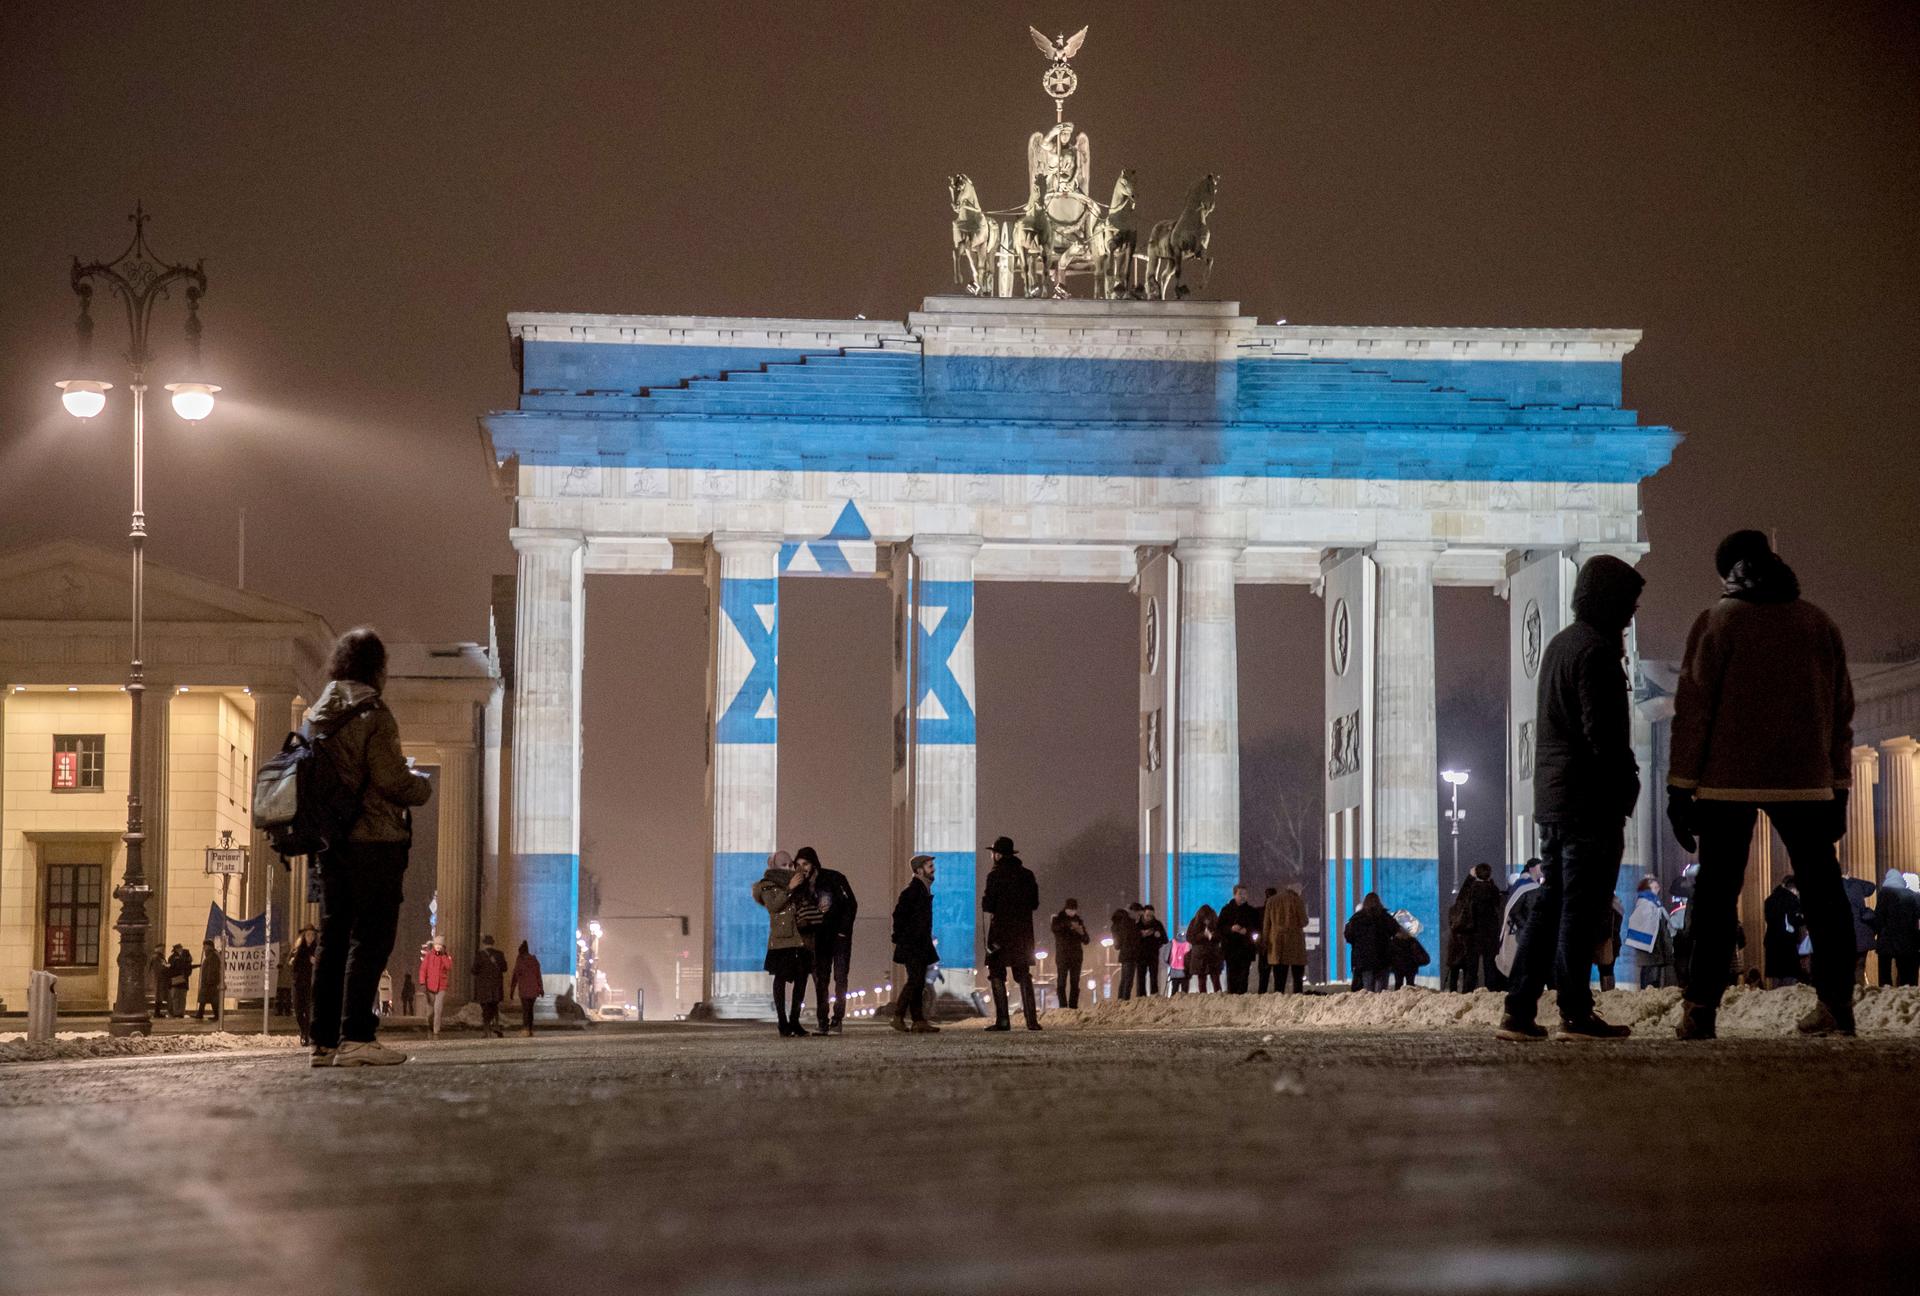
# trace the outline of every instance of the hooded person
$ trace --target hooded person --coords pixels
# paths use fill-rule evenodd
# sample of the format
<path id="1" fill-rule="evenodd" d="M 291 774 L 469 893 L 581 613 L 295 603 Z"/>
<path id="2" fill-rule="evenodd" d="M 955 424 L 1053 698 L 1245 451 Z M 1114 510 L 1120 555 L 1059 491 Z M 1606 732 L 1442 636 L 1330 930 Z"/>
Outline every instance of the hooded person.
<path id="1" fill-rule="evenodd" d="M 1555 989 L 1563 1037 L 1597 1040 L 1625 1037 L 1630 1028 L 1604 1022 L 1594 1011 L 1591 981 L 1594 954 L 1610 930 L 1612 905 L 1625 847 L 1625 824 L 1639 799 L 1641 779 L 1632 748 L 1625 636 L 1645 581 L 1629 564 L 1610 555 L 1596 555 L 1580 568 L 1572 601 L 1574 621 L 1550 640 L 1539 664 L 1534 773 L 1535 818 L 1542 832 L 1541 876 L 1517 944 L 1499 1038 L 1524 1041 L 1546 1036 L 1536 1019 L 1540 995 L 1550 985 Z"/>
<path id="2" fill-rule="evenodd" d="M 1499 972 L 1497 962 L 1502 939 L 1504 894 L 1493 879 L 1491 865 L 1482 862 L 1474 865 L 1456 897 L 1450 913 L 1450 938 L 1457 955 L 1457 964 L 1462 969 L 1461 988 L 1470 993 L 1483 985 L 1493 989 Z"/>
<path id="3" fill-rule="evenodd" d="M 1875 911 L 1877 923 L 1876 943 L 1879 967 L 1879 984 L 1883 986 L 1914 986 L 1920 971 L 1920 894 L 1908 887 L 1906 877 L 1896 868 L 1890 868 L 1875 896 Z"/>
<path id="4" fill-rule="evenodd" d="M 803 846 L 795 854 L 795 862 L 803 862 L 809 867 L 813 901 L 822 918 L 811 930 L 813 941 L 813 973 L 819 1035 L 842 1035 L 849 980 L 851 945 L 859 905 L 851 884 L 842 872 L 823 866 L 813 846 Z"/>
<path id="5" fill-rule="evenodd" d="M 1021 990 L 1027 1030 L 1041 1030 L 1031 972 L 1036 949 L 1032 917 L 1039 906 L 1037 880 L 1020 859 L 1011 839 L 1001 835 L 991 846 L 993 861 L 983 893 L 982 910 L 989 915 L 987 938 L 987 964 L 996 1017 L 989 1030 L 1010 1030 L 1010 1012 L 1006 980 L 1009 970 Z"/>
<path id="6" fill-rule="evenodd" d="M 1714 555 L 1723 596 L 1699 616 L 1690 631 L 1675 694 L 1669 756 L 1668 817 L 1680 846 L 1698 853 L 1700 866 L 1691 905 L 1692 961 L 1677 1035 L 1683 1039 L 1712 1039 L 1730 965 L 1741 890 L 1756 822 L 1762 812 L 1783 843 L 1798 887 L 1812 950 L 1810 976 L 1818 1001 L 1798 1025 L 1803 1034 L 1853 1034 L 1854 932 L 1834 845 L 1844 833 L 1852 773 L 1853 694 L 1841 633 L 1824 611 L 1802 598 L 1797 578 L 1760 531 L 1739 531 L 1724 539 Z"/>

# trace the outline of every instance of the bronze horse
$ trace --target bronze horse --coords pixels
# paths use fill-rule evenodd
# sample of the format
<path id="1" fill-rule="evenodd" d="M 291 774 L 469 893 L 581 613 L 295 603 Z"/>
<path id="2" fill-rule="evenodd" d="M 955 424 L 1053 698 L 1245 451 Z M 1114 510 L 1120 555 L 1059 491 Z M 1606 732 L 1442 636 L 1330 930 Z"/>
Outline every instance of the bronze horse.
<path id="1" fill-rule="evenodd" d="M 1134 186 L 1135 170 L 1125 168 L 1117 178 L 1111 202 L 1104 217 L 1095 227 L 1092 240 L 1092 251 L 1099 277 L 1098 291 L 1101 297 L 1111 299 L 1133 295 L 1135 289 L 1133 265 L 1138 239 L 1138 210 Z"/>
<path id="2" fill-rule="evenodd" d="M 991 271 L 999 236 L 999 223 L 984 212 L 973 183 L 964 173 L 949 177 L 950 202 L 953 210 L 952 239 L 953 270 L 955 281 L 961 284 L 973 295 L 993 292 L 990 285 L 983 286 L 981 279 L 983 269 Z"/>
<path id="3" fill-rule="evenodd" d="M 1210 237 L 1209 218 L 1216 204 L 1219 176 L 1209 173 L 1191 188 L 1182 213 L 1176 220 L 1158 222 L 1152 228 L 1148 241 L 1147 296 L 1161 300 L 1186 298 L 1190 291 L 1184 280 L 1184 263 L 1189 260 L 1199 260 L 1205 268 L 1200 290 L 1204 292 L 1214 263 L 1209 253 Z"/>

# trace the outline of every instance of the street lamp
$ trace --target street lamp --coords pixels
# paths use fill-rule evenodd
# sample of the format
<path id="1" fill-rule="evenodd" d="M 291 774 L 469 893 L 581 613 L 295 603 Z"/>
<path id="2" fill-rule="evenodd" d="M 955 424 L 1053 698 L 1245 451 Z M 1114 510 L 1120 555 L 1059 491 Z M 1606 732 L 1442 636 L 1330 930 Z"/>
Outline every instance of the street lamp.
<path id="1" fill-rule="evenodd" d="M 88 365 L 93 326 L 89 310 L 97 285 L 104 284 L 124 305 L 129 333 L 128 361 L 133 399 L 133 502 L 130 533 L 132 553 L 131 655 L 126 690 L 129 696 L 131 730 L 125 871 L 113 894 L 121 906 L 114 927 L 119 936 L 118 981 L 108 1032 L 116 1036 L 148 1033 L 152 1027 L 145 990 L 149 920 L 146 900 L 151 891 L 144 868 L 144 818 L 141 794 L 145 729 L 144 604 L 144 442 L 150 319 L 155 305 L 177 283 L 184 283 L 187 314 L 185 329 L 193 370 L 199 368 L 201 324 L 196 310 L 208 284 L 201 261 L 191 266 L 160 261 L 145 244 L 144 228 L 149 217 L 138 204 L 132 217 L 135 238 L 114 261 L 82 263 L 74 257 L 69 282 L 82 303 L 76 326 L 79 363 Z M 90 376 L 59 381 L 63 406 L 76 417 L 87 420 L 102 412 L 111 383 Z M 169 384 L 175 410 L 185 420 L 196 422 L 210 414 L 218 387 L 198 381 Z"/>
<path id="2" fill-rule="evenodd" d="M 1444 812 L 1450 823 L 1450 835 L 1452 839 L 1453 878 L 1456 891 L 1461 883 L 1459 856 L 1459 827 L 1464 814 L 1459 805 L 1459 791 L 1469 780 L 1470 770 L 1446 770 L 1441 772 L 1441 778 L 1451 786 L 1451 808 Z"/>

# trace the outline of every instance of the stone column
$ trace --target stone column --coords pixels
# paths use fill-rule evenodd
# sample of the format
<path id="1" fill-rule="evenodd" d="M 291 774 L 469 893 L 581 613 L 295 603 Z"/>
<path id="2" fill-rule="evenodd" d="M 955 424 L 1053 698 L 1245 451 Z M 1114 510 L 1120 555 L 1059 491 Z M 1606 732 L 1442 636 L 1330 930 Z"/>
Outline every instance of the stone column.
<path id="1" fill-rule="evenodd" d="M 1139 725 L 1137 763 L 1137 801 L 1140 860 L 1139 895 L 1155 904 L 1171 920 L 1175 914 L 1171 866 L 1176 858 L 1173 815 L 1178 752 L 1174 737 L 1179 712 L 1177 678 L 1178 639 L 1177 624 L 1178 576 L 1172 553 L 1163 549 L 1140 550 L 1134 591 L 1138 600 L 1139 654 Z"/>
<path id="2" fill-rule="evenodd" d="M 935 855 L 934 918 L 936 939 L 941 955 L 941 992 L 964 997 L 971 992 L 976 965 L 978 896 L 977 764 L 973 563 L 982 541 L 973 537 L 916 537 L 913 543 L 913 579 L 910 623 L 913 631 L 910 730 L 914 854 Z"/>
<path id="3" fill-rule="evenodd" d="M 1846 834 L 1840 844 L 1842 866 L 1847 875 L 1877 883 L 1874 789 L 1879 780 L 1879 755 L 1872 746 L 1860 745 L 1852 749 L 1852 782 L 1848 808 Z"/>
<path id="4" fill-rule="evenodd" d="M 481 866 L 477 904 L 480 934 L 494 936 L 497 948 L 503 938 L 498 930 L 501 911 L 501 846 L 505 838 L 504 787 L 507 772 L 505 735 L 507 691 L 497 682 L 485 706 L 481 774 L 482 819 L 480 844 Z"/>
<path id="5" fill-rule="evenodd" d="M 510 534 L 517 551 L 514 746 L 512 757 L 512 861 L 502 880 L 506 932 L 495 934 L 509 955 L 523 939 L 540 961 L 549 996 L 568 990 L 576 969 L 575 931 L 578 913 L 581 734 L 580 721 L 584 615 L 584 543 L 578 534 L 517 529 Z"/>
<path id="6" fill-rule="evenodd" d="M 1747 946 L 1743 953 L 1743 967 L 1760 967 L 1764 973 L 1765 902 L 1776 882 L 1773 863 L 1773 830 L 1769 819 L 1764 812 L 1757 814 L 1749 852 L 1746 876 L 1739 903 L 1740 922 L 1747 938 Z"/>
<path id="7" fill-rule="evenodd" d="M 165 954 L 170 946 L 158 946 L 161 940 L 180 941 L 197 953 L 203 935 L 206 915 L 204 908 L 197 914 L 168 914 L 172 859 L 170 824 L 170 717 L 175 692 L 173 686 L 150 679 L 142 706 L 146 740 L 142 756 L 143 867 L 148 885 L 152 888 L 147 907 L 150 924 L 147 942 L 149 955 L 157 945 Z M 196 850 L 189 866 L 197 874 L 204 868 L 203 858 Z"/>
<path id="8" fill-rule="evenodd" d="M 1181 930 L 1201 903 L 1218 906 L 1231 898 L 1231 888 L 1240 881 L 1237 659 L 1235 616 L 1235 565 L 1242 547 L 1236 540 L 1181 539 L 1174 548 L 1179 584 L 1177 604 L 1179 629 L 1175 777 L 1175 843 L 1178 854 L 1174 880 L 1174 911 L 1169 914 L 1169 930 Z"/>
<path id="9" fill-rule="evenodd" d="M 1571 621 L 1570 602 L 1575 576 L 1574 563 L 1560 550 L 1531 550 L 1509 555 L 1506 591 L 1509 604 L 1509 676 L 1507 784 L 1508 820 L 1506 826 L 1510 866 L 1517 869 L 1538 852 L 1538 834 L 1534 825 L 1533 764 L 1538 728 L 1538 670 L 1546 643 Z M 1461 879 L 1450 879 L 1455 887 Z"/>
<path id="10" fill-rule="evenodd" d="M 1911 735 L 1882 742 L 1883 780 L 1886 790 L 1887 818 L 1887 867 L 1910 873 L 1920 866 L 1920 801 L 1916 797 L 1916 753 L 1920 746 Z"/>
<path id="11" fill-rule="evenodd" d="M 450 1000 L 454 1007 L 467 1001 L 471 992 L 471 963 L 477 951 L 476 910 L 479 867 L 478 830 L 478 754 L 471 745 L 449 746 L 442 749 L 436 797 L 437 807 L 437 855 L 435 881 L 438 896 L 437 927 L 454 959 Z"/>
<path id="12" fill-rule="evenodd" d="M 1439 933 L 1437 755 L 1432 571 L 1439 547 L 1425 544 L 1381 544 L 1372 552 L 1377 571 L 1377 642 L 1375 658 L 1374 842 L 1375 889 L 1389 910 L 1406 909 L 1421 922 L 1425 934 Z"/>
<path id="13" fill-rule="evenodd" d="M 283 949 L 295 938 L 298 923 L 292 923 L 291 892 L 287 876 L 265 833 L 255 829 L 250 833 L 248 896 L 257 902 L 252 906 L 257 913 L 263 907 L 265 897 L 271 896 L 279 927 L 284 934 Z M 261 765 L 279 752 L 288 733 L 294 726 L 293 693 L 255 689 L 252 694 L 254 706 L 251 771 L 257 772 Z"/>
<path id="14" fill-rule="evenodd" d="M 707 797 L 712 826 L 707 1003 L 714 1016 L 765 1018 L 770 1012 L 768 978 L 763 969 L 768 921 L 749 893 L 777 842 L 778 540 L 772 536 L 715 534 L 708 553 L 710 722 Z"/>

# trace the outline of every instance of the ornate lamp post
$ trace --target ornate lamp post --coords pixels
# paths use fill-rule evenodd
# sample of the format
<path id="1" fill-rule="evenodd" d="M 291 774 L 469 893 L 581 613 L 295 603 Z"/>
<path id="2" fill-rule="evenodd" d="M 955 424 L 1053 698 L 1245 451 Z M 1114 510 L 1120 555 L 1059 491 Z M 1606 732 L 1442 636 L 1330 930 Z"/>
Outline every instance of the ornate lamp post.
<path id="1" fill-rule="evenodd" d="M 1470 771 L 1445 770 L 1441 772 L 1441 778 L 1449 784 L 1451 789 L 1451 808 L 1443 813 L 1450 822 L 1450 835 L 1452 839 L 1452 872 L 1456 891 L 1461 883 L 1459 860 L 1459 830 L 1464 814 L 1459 805 L 1459 791 L 1469 780 Z"/>
<path id="2" fill-rule="evenodd" d="M 201 327 L 196 308 L 208 285 L 201 261 L 191 266 L 161 262 L 147 247 L 143 234 L 148 215 L 139 205 L 130 219 L 136 228 L 133 240 L 114 261 L 82 264 L 75 256 L 69 279 L 82 305 L 76 325 L 80 365 L 89 366 L 92 322 L 89 312 L 96 285 L 105 284 L 124 306 L 129 333 L 130 390 L 133 395 L 133 499 L 130 534 L 132 554 L 131 658 L 126 688 L 130 701 L 131 736 L 125 872 L 113 895 L 121 904 L 114 930 L 119 934 L 118 981 L 109 1030 L 116 1037 L 150 1031 L 149 998 L 145 991 L 149 921 L 146 899 L 151 892 L 144 866 L 144 820 L 141 794 L 144 744 L 144 691 L 143 561 L 146 526 L 144 503 L 144 401 L 150 362 L 149 325 L 154 305 L 177 282 L 184 282 L 187 307 L 186 332 L 195 379 L 199 377 Z M 79 419 L 92 418 L 103 410 L 112 384 L 91 376 L 58 382 L 65 408 Z M 191 423 L 210 414 L 218 387 L 199 381 L 168 383 L 175 413 Z"/>

